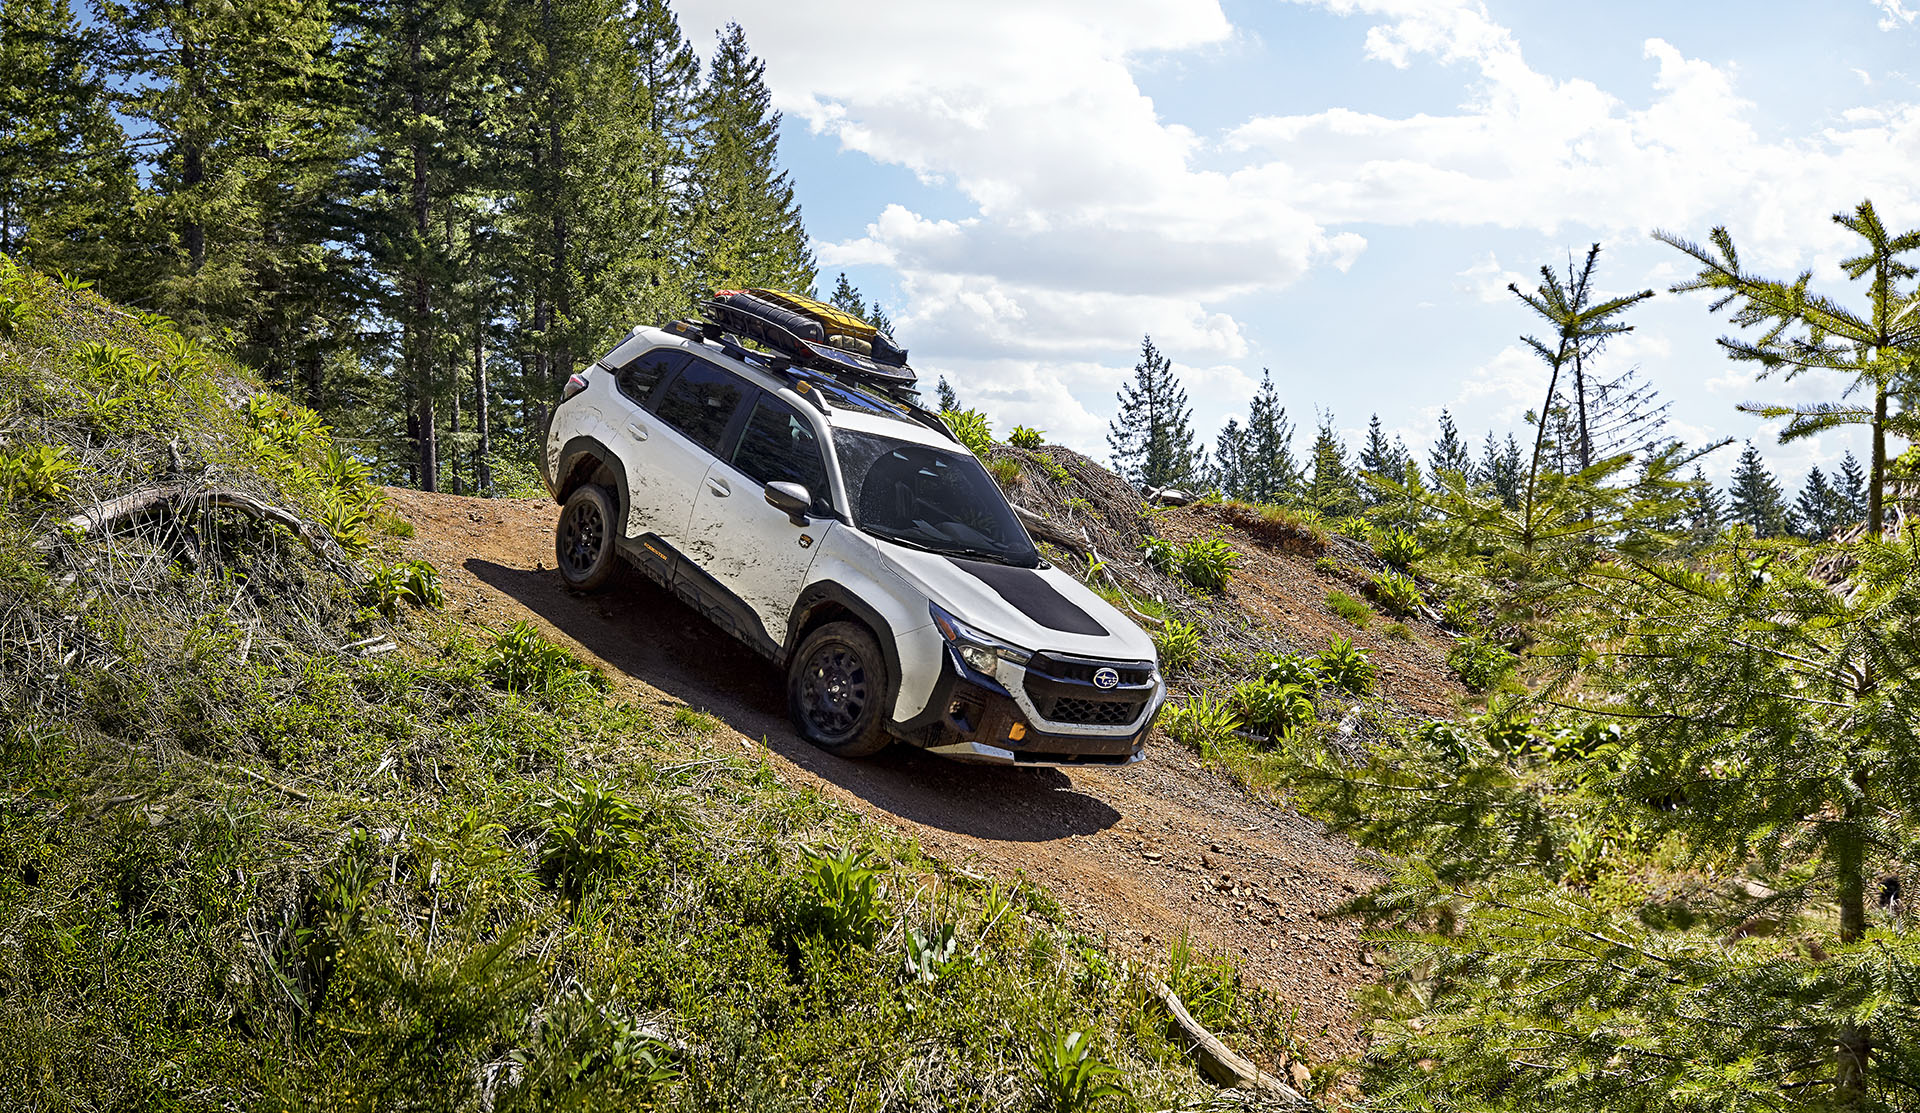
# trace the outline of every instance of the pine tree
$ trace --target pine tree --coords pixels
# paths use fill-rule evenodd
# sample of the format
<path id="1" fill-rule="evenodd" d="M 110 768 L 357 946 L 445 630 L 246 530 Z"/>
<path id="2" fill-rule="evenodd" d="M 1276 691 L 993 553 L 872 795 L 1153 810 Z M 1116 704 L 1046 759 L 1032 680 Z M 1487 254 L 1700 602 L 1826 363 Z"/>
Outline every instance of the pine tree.
<path id="1" fill-rule="evenodd" d="M 844 271 L 838 274 L 837 282 L 829 301 L 833 306 L 862 319 L 867 319 L 868 308 L 858 289 L 849 281 Z"/>
<path id="2" fill-rule="evenodd" d="M 1920 230 L 1889 233 L 1869 201 L 1864 200 L 1850 213 L 1833 214 L 1833 221 L 1862 239 L 1861 254 L 1841 261 L 1842 269 L 1852 281 L 1868 278 L 1866 313 L 1849 309 L 1828 296 L 1809 292 L 1810 272 L 1789 283 L 1745 272 L 1726 227 L 1712 229 L 1709 249 L 1662 231 L 1656 238 L 1686 253 L 1703 266 L 1693 279 L 1674 285 L 1674 292 L 1709 290 L 1718 296 L 1711 309 L 1733 306 L 1731 317 L 1736 326 L 1763 330 L 1757 341 L 1723 337 L 1720 343 L 1730 358 L 1758 363 L 1760 378 L 1779 371 L 1789 380 L 1807 371 L 1832 371 L 1853 378 L 1843 397 L 1865 387 L 1871 403 L 1832 402 L 1809 405 L 1744 405 L 1740 408 L 1769 418 L 1788 417 L 1779 437 L 1783 443 L 1849 424 L 1867 424 L 1871 433 L 1866 516 L 1869 532 L 1877 537 L 1885 526 L 1884 503 L 1888 458 L 1886 434 L 1906 417 L 1894 407 L 1911 389 L 1912 367 L 1920 355 L 1920 315 L 1912 312 L 1914 291 L 1901 285 L 1915 278 L 1917 269 L 1901 257 L 1920 250 Z"/>
<path id="3" fill-rule="evenodd" d="M 131 224 L 135 179 L 125 136 L 113 114 L 109 92 L 100 70 L 99 42 L 85 33 L 67 0 L 0 0 L 0 254 L 18 257 L 43 270 L 70 274 L 96 281 L 105 294 L 126 297 L 141 289 Z"/>
<path id="4" fill-rule="evenodd" d="M 1702 468 L 1697 464 L 1690 485 L 1692 493 L 1685 522 L 1689 533 L 1696 544 L 1703 544 L 1717 537 L 1729 520 L 1725 498 L 1716 486 L 1707 479 Z"/>
<path id="5" fill-rule="evenodd" d="M 1249 447 L 1248 433 L 1239 423 L 1237 418 L 1229 418 L 1216 437 L 1208 483 L 1228 498 L 1247 498 L 1247 459 Z"/>
<path id="6" fill-rule="evenodd" d="M 1842 497 L 1828 482 L 1821 469 L 1816 466 L 1811 469 L 1794 506 L 1801 534 L 1809 540 L 1820 541 L 1829 539 L 1845 520 L 1845 510 Z"/>
<path id="7" fill-rule="evenodd" d="M 870 304 L 868 316 L 869 323 L 873 324 L 877 331 L 891 342 L 899 344 L 895 335 L 893 323 L 879 301 L 876 300 Z"/>
<path id="8" fill-rule="evenodd" d="M 1443 409 L 1440 419 L 1440 436 L 1429 449 L 1429 470 L 1434 486 L 1443 486 L 1445 474 L 1472 475 L 1472 463 L 1466 443 L 1460 436 L 1456 425 L 1449 412 Z"/>
<path id="9" fill-rule="evenodd" d="M 771 98 L 764 82 L 764 62 L 750 54 L 740 25 L 727 25 L 697 101 L 698 119 L 691 179 L 694 208 L 694 273 L 697 287 L 758 286 L 798 290 L 811 289 L 816 277 L 814 260 L 788 174 L 778 168 L 778 132 L 781 116 L 770 108 Z"/>
<path id="10" fill-rule="evenodd" d="M 1349 468 L 1344 444 L 1333 427 L 1333 414 L 1325 413 L 1321 418 L 1310 453 L 1311 469 L 1306 500 L 1310 508 L 1329 518 L 1343 518 L 1357 512 L 1362 504 L 1356 478 Z"/>
<path id="11" fill-rule="evenodd" d="M 642 125 L 630 141 L 636 144 L 644 189 L 640 201 L 640 222 L 636 242 L 628 245 L 646 275 L 645 288 L 633 292 L 629 316 L 638 321 L 661 320 L 685 311 L 689 290 L 702 297 L 707 291 L 694 289 L 694 194 L 690 183 L 699 115 L 700 61 L 692 46 L 683 40 L 677 20 L 666 0 L 638 0 L 628 18 L 626 29 L 633 87 L 631 101 L 638 107 Z"/>
<path id="12" fill-rule="evenodd" d="M 1769 538 L 1786 536 L 1794 532 L 1789 509 L 1782 489 L 1752 444 L 1748 442 L 1731 478 L 1728 496 L 1729 510 L 1733 520 L 1749 526 L 1758 537 Z"/>
<path id="13" fill-rule="evenodd" d="M 1524 458 L 1517 441 L 1510 432 L 1503 448 L 1489 430 L 1483 445 L 1482 456 L 1473 473 L 1473 480 L 1492 489 L 1505 507 L 1510 510 L 1519 508 L 1521 486 L 1524 480 Z"/>
<path id="14" fill-rule="evenodd" d="M 1866 478 L 1861 465 L 1852 452 L 1848 451 L 1844 456 L 1836 480 L 1835 489 L 1839 497 L 1843 515 L 1842 525 L 1851 527 L 1864 521 L 1867 513 L 1867 499 L 1865 491 Z"/>
<path id="15" fill-rule="evenodd" d="M 1116 395 L 1121 407 L 1109 427 L 1108 442 L 1116 470 L 1134 486 L 1145 489 L 1189 483 L 1196 478 L 1201 459 L 1189 424 L 1191 413 L 1185 392 L 1166 357 L 1159 352 L 1149 336 L 1143 338 L 1141 357 L 1136 365 L 1134 380 Z"/>
<path id="16" fill-rule="evenodd" d="M 1370 417 L 1367 440 L 1358 458 L 1360 470 L 1364 473 L 1398 482 L 1403 477 L 1405 460 L 1408 456 L 1404 444 L 1390 443 L 1385 436 L 1377 413 Z M 1368 506 L 1378 505 L 1380 496 L 1376 489 L 1365 485 L 1365 500 Z"/>
<path id="17" fill-rule="evenodd" d="M 1295 498 L 1301 487 L 1303 472 L 1292 452 L 1294 430 L 1285 408 L 1280 402 L 1269 371 L 1263 368 L 1262 381 L 1249 405 L 1243 470 L 1245 490 L 1244 497 L 1258 503 L 1285 503 Z"/>
<path id="18" fill-rule="evenodd" d="M 940 375 L 937 384 L 937 391 L 938 407 L 941 412 L 961 412 L 963 408 L 955 390 L 950 384 L 945 375 Z"/>

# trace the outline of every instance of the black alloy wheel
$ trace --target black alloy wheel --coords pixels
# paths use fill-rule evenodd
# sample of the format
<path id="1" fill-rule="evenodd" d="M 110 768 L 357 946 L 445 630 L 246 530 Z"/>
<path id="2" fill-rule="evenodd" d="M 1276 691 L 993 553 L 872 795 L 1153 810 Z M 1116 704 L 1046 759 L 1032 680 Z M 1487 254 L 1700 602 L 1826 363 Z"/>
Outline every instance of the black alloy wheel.
<path id="1" fill-rule="evenodd" d="M 889 688 L 883 656 L 875 639 L 862 627 L 849 621 L 826 624 L 806 637 L 792 659 L 788 679 L 789 710 L 797 730 L 812 743 L 840 756 L 857 757 L 879 752 L 892 740 L 885 728 L 884 709 Z"/>
<path id="2" fill-rule="evenodd" d="M 577 489 L 565 501 L 556 530 L 556 566 L 567 586 L 578 591 L 592 591 L 604 586 L 614 573 L 616 556 L 613 531 L 615 517 L 612 498 L 605 488 L 588 484 Z"/>

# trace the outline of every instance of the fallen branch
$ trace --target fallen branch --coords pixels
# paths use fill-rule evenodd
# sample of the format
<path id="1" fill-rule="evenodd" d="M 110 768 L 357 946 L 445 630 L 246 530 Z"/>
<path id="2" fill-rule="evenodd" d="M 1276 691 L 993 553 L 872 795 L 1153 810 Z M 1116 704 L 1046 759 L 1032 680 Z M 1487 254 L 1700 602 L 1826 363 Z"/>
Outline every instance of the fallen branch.
<path id="1" fill-rule="evenodd" d="M 1204 1073 L 1218 1083 L 1229 1088 L 1254 1090 L 1274 1095 L 1300 1109 L 1317 1108 L 1300 1093 L 1228 1048 L 1223 1042 L 1194 1020 L 1172 989 L 1159 979 L 1148 975 L 1146 981 L 1149 989 L 1169 1015 L 1169 1026 L 1178 1037 L 1188 1044 Z"/>
<path id="2" fill-rule="evenodd" d="M 1030 532 L 1042 540 L 1048 541 L 1074 552 L 1082 553 L 1086 552 L 1086 543 L 1067 532 L 1047 518 L 1010 502 L 1017 515 L 1027 527 Z"/>
<path id="3" fill-rule="evenodd" d="M 106 529 L 116 523 L 162 507 L 196 503 L 207 509 L 235 510 L 259 520 L 268 521 L 286 528 L 349 583 L 358 583 L 363 578 L 360 570 L 325 529 L 308 522 L 286 509 L 272 505 L 244 492 L 230 489 L 200 490 L 176 484 L 143 488 L 94 505 L 65 521 L 65 527 L 83 537 Z"/>

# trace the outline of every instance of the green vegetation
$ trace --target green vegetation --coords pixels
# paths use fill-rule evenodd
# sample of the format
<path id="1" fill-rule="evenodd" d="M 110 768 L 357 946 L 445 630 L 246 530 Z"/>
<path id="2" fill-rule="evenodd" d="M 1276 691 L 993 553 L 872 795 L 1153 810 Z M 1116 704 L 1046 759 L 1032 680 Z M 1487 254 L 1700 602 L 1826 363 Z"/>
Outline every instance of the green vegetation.
<path id="1" fill-rule="evenodd" d="M 1138 970 L 1071 932 L 1045 893 L 970 879 L 811 793 L 785 788 L 756 754 L 700 741 L 720 724 L 687 707 L 664 722 L 528 625 L 476 632 L 433 610 L 444 594 L 436 573 L 391 551 L 398 527 L 314 414 L 270 395 L 235 365 L 191 348 L 162 320 L 140 322 L 43 276 L 9 271 L 6 296 L 33 309 L 0 349 L 0 441 L 22 460 L 68 459 L 57 483 L 11 485 L 1 509 L 0 767 L 10 791 L 0 822 L 0 1093 L 24 1108 L 878 1108 L 902 1102 L 982 1108 L 1190 1107 L 1213 1091 L 1166 1029 Z M 189 492 L 85 532 L 61 525 L 92 502 L 155 486 Z M 1255 1040 L 1278 1030 L 1276 1004 L 1241 994 L 1222 1029 Z M 132 380 L 124 407 L 99 407 L 86 388 L 109 360 Z M 335 534 L 362 550 L 342 558 Z"/>
<path id="2" fill-rule="evenodd" d="M 1404 617 L 1412 614 L 1425 605 L 1424 598 L 1413 578 L 1403 573 L 1389 569 L 1375 575 L 1369 585 L 1373 598 L 1383 611 L 1395 617 Z"/>
<path id="3" fill-rule="evenodd" d="M 1199 662 L 1202 654 L 1201 634 L 1197 626 L 1168 616 L 1163 622 L 1162 629 L 1151 634 L 1162 668 L 1169 672 L 1178 672 L 1190 668 Z"/>
<path id="4" fill-rule="evenodd" d="M 1022 425 L 1017 425 L 1009 435 L 1008 442 L 1011 446 L 1027 449 L 1037 449 L 1045 443 L 1045 432 L 1041 430 L 1032 428 Z"/>
<path id="5" fill-rule="evenodd" d="M 1325 596 L 1326 605 L 1338 616 L 1355 626 L 1364 629 L 1368 626 L 1373 616 L 1372 609 L 1364 602 L 1339 589 L 1330 589 Z"/>
<path id="6" fill-rule="evenodd" d="M 945 411 L 940 416 L 963 445 L 984 460 L 994 444 L 990 425 L 984 413 L 976 410 Z"/>

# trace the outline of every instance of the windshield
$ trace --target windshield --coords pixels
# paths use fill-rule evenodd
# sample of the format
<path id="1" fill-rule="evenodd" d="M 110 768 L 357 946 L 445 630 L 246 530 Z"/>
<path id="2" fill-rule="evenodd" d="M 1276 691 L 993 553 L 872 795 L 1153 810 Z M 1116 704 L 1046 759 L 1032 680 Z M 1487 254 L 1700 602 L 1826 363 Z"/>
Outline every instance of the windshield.
<path id="1" fill-rule="evenodd" d="M 1023 567 L 1037 567 L 1040 556 L 992 479 L 972 453 L 941 449 L 843 428 L 834 430 L 833 437 L 857 526 L 875 536 L 947 555 L 992 560 Z"/>

